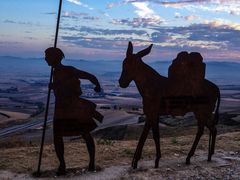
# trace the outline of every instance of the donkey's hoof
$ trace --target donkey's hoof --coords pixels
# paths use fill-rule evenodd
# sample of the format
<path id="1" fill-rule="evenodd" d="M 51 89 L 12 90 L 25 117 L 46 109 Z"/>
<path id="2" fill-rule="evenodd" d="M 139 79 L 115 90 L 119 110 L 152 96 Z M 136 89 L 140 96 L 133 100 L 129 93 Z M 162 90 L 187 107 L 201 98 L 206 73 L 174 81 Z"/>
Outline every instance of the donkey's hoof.
<path id="1" fill-rule="evenodd" d="M 91 167 L 93 166 L 89 166 L 88 169 L 88 171 L 92 172 L 96 171 L 96 170 L 95 166 Z"/>
<path id="2" fill-rule="evenodd" d="M 157 159 L 155 160 L 155 164 L 154 168 L 158 168 L 159 166 L 159 159 Z"/>
<path id="3" fill-rule="evenodd" d="M 32 174 L 34 177 L 41 177 L 41 172 L 37 172 L 39 171 L 35 172 Z"/>
<path id="4" fill-rule="evenodd" d="M 58 176 L 62 176 L 66 175 L 66 171 L 57 171 L 56 174 Z"/>
<path id="5" fill-rule="evenodd" d="M 137 169 L 137 165 L 132 165 L 133 170 L 134 169 Z"/>
<path id="6" fill-rule="evenodd" d="M 132 163 L 132 168 L 135 169 L 136 169 L 138 165 L 137 166 L 137 161 L 134 160 Z"/>
<path id="7" fill-rule="evenodd" d="M 186 165 L 190 165 L 190 158 L 187 158 L 186 161 Z"/>
<path id="8" fill-rule="evenodd" d="M 209 156 L 207 161 L 210 162 L 211 162 L 211 156 L 210 158 Z"/>
<path id="9" fill-rule="evenodd" d="M 66 175 L 66 170 L 58 170 L 56 173 L 57 176 L 61 176 Z"/>
<path id="10" fill-rule="evenodd" d="M 56 173 L 57 177 L 58 176 L 66 175 L 66 170 L 65 166 L 59 166 L 58 171 Z"/>

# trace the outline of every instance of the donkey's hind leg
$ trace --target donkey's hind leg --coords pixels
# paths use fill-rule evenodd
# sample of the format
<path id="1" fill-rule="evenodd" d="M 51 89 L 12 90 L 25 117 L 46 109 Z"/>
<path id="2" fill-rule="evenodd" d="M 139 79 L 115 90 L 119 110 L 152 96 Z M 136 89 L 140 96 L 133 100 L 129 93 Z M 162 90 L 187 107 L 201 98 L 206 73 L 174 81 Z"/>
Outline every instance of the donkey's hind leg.
<path id="1" fill-rule="evenodd" d="M 209 140 L 208 153 L 208 161 L 211 161 L 211 155 L 213 154 L 211 154 L 212 140 L 212 133 L 210 130 L 209 135 Z"/>
<path id="2" fill-rule="evenodd" d="M 212 143 L 211 148 L 212 146 L 211 151 L 212 156 L 213 155 L 215 151 L 215 145 L 217 133 L 217 130 L 215 126 L 214 127 L 212 131 Z"/>
<path id="3" fill-rule="evenodd" d="M 204 125 L 199 123 L 198 124 L 198 129 L 194 142 L 190 151 L 188 154 L 187 158 L 186 159 L 186 164 L 190 164 L 190 159 L 194 154 L 195 151 L 200 139 L 203 134 L 204 130 Z"/>
<path id="4" fill-rule="evenodd" d="M 90 160 L 88 170 L 90 171 L 94 171 L 95 169 L 95 144 L 93 138 L 89 132 L 87 132 L 82 135 L 84 140 L 86 141 L 86 143 L 89 155 Z"/>
<path id="5" fill-rule="evenodd" d="M 156 150 L 156 155 L 155 164 L 155 168 L 158 168 L 159 164 L 159 161 L 161 157 L 160 142 L 159 127 L 158 121 L 156 121 L 152 127 L 153 137 L 155 142 Z"/>
<path id="6" fill-rule="evenodd" d="M 216 125 L 209 127 L 208 127 L 210 132 L 209 135 L 209 146 L 208 157 L 208 161 L 211 161 L 211 158 L 214 153 L 215 148 L 215 144 L 217 132 L 217 130 L 215 126 Z"/>
<path id="7" fill-rule="evenodd" d="M 144 128 L 138 143 L 134 156 L 132 162 L 132 168 L 135 169 L 137 168 L 137 164 L 141 157 L 143 147 L 149 132 L 151 126 L 150 125 L 147 121 L 144 126 Z"/>

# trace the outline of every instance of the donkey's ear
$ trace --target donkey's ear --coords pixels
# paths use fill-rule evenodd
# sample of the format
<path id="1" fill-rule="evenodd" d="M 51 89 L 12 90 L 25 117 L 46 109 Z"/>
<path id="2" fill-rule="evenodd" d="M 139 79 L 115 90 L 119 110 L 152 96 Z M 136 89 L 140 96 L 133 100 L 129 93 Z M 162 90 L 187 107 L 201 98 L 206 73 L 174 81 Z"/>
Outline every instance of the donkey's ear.
<path id="1" fill-rule="evenodd" d="M 149 47 L 137 53 L 137 54 L 139 57 L 143 57 L 147 55 L 151 52 L 151 49 L 153 45 L 152 43 Z"/>
<path id="2" fill-rule="evenodd" d="M 129 41 L 128 48 L 126 54 L 127 57 L 133 54 L 133 46 L 131 42 L 132 41 Z"/>

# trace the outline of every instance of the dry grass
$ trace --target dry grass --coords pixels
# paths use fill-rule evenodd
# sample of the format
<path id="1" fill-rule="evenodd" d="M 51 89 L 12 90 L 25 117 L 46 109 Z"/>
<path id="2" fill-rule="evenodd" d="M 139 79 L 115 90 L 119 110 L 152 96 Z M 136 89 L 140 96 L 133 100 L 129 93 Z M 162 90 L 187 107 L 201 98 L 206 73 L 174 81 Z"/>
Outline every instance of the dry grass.
<path id="1" fill-rule="evenodd" d="M 0 170 L 5 170 L 20 173 L 31 173 L 36 170 L 37 166 L 39 147 L 34 145 L 26 144 L 23 142 L 18 144 L 12 145 L 4 148 L 0 148 L 0 152 L 1 156 L 0 161 Z M 133 155 L 137 144 L 137 140 L 130 140 L 126 141 L 117 141 L 105 143 L 96 143 L 96 162 L 98 166 L 104 168 L 116 165 L 124 165 L 128 164 L 130 166 Z M 181 156 L 186 156 L 195 136 L 189 135 L 187 136 L 182 136 L 174 137 L 162 138 L 161 142 L 162 157 L 169 159 L 177 158 Z M 85 143 L 78 139 L 77 141 L 65 143 L 65 157 L 68 168 L 86 167 L 88 164 L 88 155 Z M 230 152 L 239 152 L 240 142 L 240 132 L 235 132 L 231 133 L 218 135 L 216 149 L 218 150 Z M 52 170 L 57 168 L 58 164 L 53 145 L 49 144 L 44 147 L 42 166 L 42 170 Z M 154 160 L 155 154 L 155 150 L 154 141 L 151 139 L 147 139 L 144 148 L 142 156 L 144 160 Z M 204 150 L 207 159 L 208 136 L 204 135 L 200 142 L 197 150 Z M 100 141 L 96 138 L 96 142 Z"/>

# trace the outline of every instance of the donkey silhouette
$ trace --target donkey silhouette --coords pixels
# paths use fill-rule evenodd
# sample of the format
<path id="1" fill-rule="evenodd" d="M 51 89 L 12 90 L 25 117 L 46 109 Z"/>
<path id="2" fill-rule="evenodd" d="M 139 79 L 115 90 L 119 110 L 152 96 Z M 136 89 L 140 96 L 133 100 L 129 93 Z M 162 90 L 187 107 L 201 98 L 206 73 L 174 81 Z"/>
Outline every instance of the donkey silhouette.
<path id="1" fill-rule="evenodd" d="M 198 97 L 190 96 L 187 98 L 183 98 L 179 96 L 174 96 L 173 92 L 179 87 L 174 86 L 174 82 L 170 82 L 169 78 L 162 76 L 152 68 L 142 61 L 142 57 L 143 57 L 149 54 L 153 45 L 152 44 L 147 48 L 133 55 L 133 45 L 129 41 L 126 57 L 123 62 L 121 76 L 119 80 L 119 84 L 121 88 L 127 88 L 132 80 L 134 81 L 140 94 L 142 97 L 143 111 L 146 116 L 146 121 L 132 161 L 132 167 L 137 169 L 138 162 L 141 158 L 142 150 L 150 129 L 152 129 L 156 150 L 155 168 L 159 167 L 159 161 L 161 157 L 159 127 L 159 115 L 183 115 L 189 112 L 193 112 L 197 120 L 198 130 L 193 144 L 186 159 L 186 164 L 190 164 L 190 158 L 193 156 L 199 141 L 204 131 L 205 125 L 210 130 L 209 139 L 208 161 L 211 161 L 211 158 L 214 153 L 215 143 L 217 132 L 216 126 L 219 117 L 220 93 L 219 88 L 213 83 L 205 79 L 203 81 L 203 88 L 198 91 L 199 95 Z M 196 101 L 202 97 L 206 99 L 199 103 Z M 176 103 L 180 98 L 181 103 Z"/>

